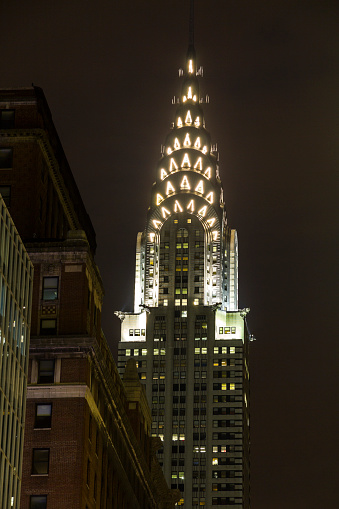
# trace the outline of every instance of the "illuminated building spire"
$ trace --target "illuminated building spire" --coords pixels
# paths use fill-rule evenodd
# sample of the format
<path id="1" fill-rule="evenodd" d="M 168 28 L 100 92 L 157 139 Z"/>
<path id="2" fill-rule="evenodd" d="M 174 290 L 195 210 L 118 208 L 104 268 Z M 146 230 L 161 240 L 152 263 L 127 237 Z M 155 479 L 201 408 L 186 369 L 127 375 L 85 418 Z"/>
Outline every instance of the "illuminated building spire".
<path id="1" fill-rule="evenodd" d="M 224 195 L 219 170 L 219 155 L 206 129 L 199 87 L 202 71 L 197 67 L 194 43 L 194 1 L 190 0 L 189 44 L 184 68 L 179 71 L 182 81 L 181 94 L 175 101 L 174 120 L 165 140 L 157 167 L 145 229 L 137 238 L 134 313 L 117 313 L 121 320 L 121 340 L 119 344 L 119 366 L 122 374 L 127 359 L 132 356 L 137 360 L 140 379 L 145 382 L 147 398 L 152 404 L 152 437 L 159 437 L 163 442 L 163 448 L 158 451 L 168 485 L 181 491 L 181 497 L 177 505 L 187 509 L 198 506 L 249 509 L 249 482 L 248 345 L 248 336 L 245 319 L 247 310 L 238 310 L 238 256 L 236 231 L 228 226 L 224 204 Z"/>
<path id="2" fill-rule="evenodd" d="M 190 4 L 189 43 L 185 68 L 182 73 L 182 86 L 180 98 L 176 102 L 176 110 L 172 128 L 166 138 L 161 159 L 158 164 L 156 181 L 152 189 L 151 204 L 149 208 L 146 231 L 138 237 L 135 297 L 135 312 L 139 311 L 139 305 L 152 307 L 167 306 L 177 306 L 179 301 L 185 305 L 220 305 L 222 309 L 235 310 L 238 304 L 237 271 L 237 238 L 236 231 L 229 228 L 227 224 L 222 183 L 220 179 L 217 148 L 211 144 L 210 136 L 206 129 L 202 106 L 203 101 L 199 93 L 199 80 L 202 74 L 197 69 L 194 45 L 194 0 Z M 175 245 L 176 230 L 185 230 L 191 235 L 200 235 L 199 246 L 202 250 L 199 274 L 195 272 L 197 264 L 185 256 L 188 266 L 181 269 L 175 265 L 176 254 L 163 249 L 168 235 L 172 236 L 171 246 Z M 162 257 L 171 255 L 174 265 L 167 267 L 162 261 Z M 177 284 L 179 280 L 179 272 L 183 277 L 182 281 L 186 293 L 182 293 Z M 170 285 L 165 286 L 161 283 L 169 277 Z M 178 294 L 186 298 L 177 299 Z M 201 284 L 196 285 L 197 278 Z"/>

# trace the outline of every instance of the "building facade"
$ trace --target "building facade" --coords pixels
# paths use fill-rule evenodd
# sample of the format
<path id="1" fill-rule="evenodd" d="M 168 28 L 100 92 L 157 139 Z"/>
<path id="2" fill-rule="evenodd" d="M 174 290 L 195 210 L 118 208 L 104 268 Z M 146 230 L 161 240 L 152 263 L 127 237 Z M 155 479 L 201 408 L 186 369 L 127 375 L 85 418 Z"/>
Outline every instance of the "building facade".
<path id="1" fill-rule="evenodd" d="M 147 396 L 152 408 L 152 433 L 163 441 L 163 447 L 159 455 L 167 482 L 182 492 L 179 505 L 189 508 L 196 506 L 249 509 L 249 372 L 248 357 L 249 337 L 246 321 L 247 310 L 238 310 L 238 248 L 236 231 L 228 226 L 219 169 L 219 156 L 206 129 L 199 88 L 201 70 L 197 66 L 192 36 L 184 69 L 180 71 L 182 82 L 181 97 L 176 99 L 176 111 L 172 127 L 166 138 L 156 172 L 156 181 L 153 186 L 145 231 L 137 236 L 134 313 L 116 312 L 121 320 L 121 340 L 119 344 L 119 370 L 123 374 L 126 361 L 131 357 L 136 360 L 140 378 L 146 385 Z"/>
<path id="2" fill-rule="evenodd" d="M 169 490 L 155 456 L 156 440 L 150 436 L 151 420 L 144 393 L 136 384 L 135 366 L 131 362 L 123 384 L 120 379 L 101 327 L 101 312 L 104 292 L 101 278 L 94 259 L 96 244 L 94 229 L 83 203 L 54 127 L 50 111 L 41 89 L 35 87 L 27 89 L 0 91 L 0 182 L 10 210 L 34 266 L 30 357 L 29 361 L 21 509 L 79 509 L 110 508 L 171 509 L 177 496 Z"/>
<path id="3" fill-rule="evenodd" d="M 20 505 L 21 474 L 22 470 L 25 414 L 28 361 L 33 275 L 33 266 L 0 194 L 0 417 L 0 507 L 19 509 Z"/>

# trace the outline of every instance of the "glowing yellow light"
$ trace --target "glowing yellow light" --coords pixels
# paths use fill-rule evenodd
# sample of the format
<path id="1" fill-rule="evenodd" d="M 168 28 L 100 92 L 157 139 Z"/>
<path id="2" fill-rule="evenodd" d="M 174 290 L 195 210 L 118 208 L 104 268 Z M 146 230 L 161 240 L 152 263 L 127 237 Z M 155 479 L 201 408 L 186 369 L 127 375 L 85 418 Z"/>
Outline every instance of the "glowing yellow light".
<path id="1" fill-rule="evenodd" d="M 188 71 L 189 73 L 193 73 L 193 61 L 191 60 L 189 60 L 189 66 Z"/>
<path id="2" fill-rule="evenodd" d="M 176 212 L 182 212 L 183 210 L 179 202 L 178 201 L 178 200 L 175 201 L 174 210 Z"/>
<path id="3" fill-rule="evenodd" d="M 169 180 L 167 183 L 166 191 L 166 195 L 168 195 L 175 192 L 175 190 L 171 182 Z"/>
<path id="4" fill-rule="evenodd" d="M 212 204 L 213 202 L 213 193 L 212 191 L 206 196 L 206 200 L 210 203 Z"/>
<path id="5" fill-rule="evenodd" d="M 210 227 L 212 227 L 214 224 L 216 220 L 215 218 L 210 218 L 212 219 L 208 219 L 207 222 Z"/>
<path id="6" fill-rule="evenodd" d="M 158 229 L 161 225 L 162 224 L 161 221 L 157 220 L 154 219 L 153 222 L 155 228 Z"/>
<path id="7" fill-rule="evenodd" d="M 197 137 L 197 138 L 194 145 L 195 148 L 200 149 L 201 146 L 200 137 Z"/>
<path id="8" fill-rule="evenodd" d="M 194 169 L 199 169 L 197 170 L 202 171 L 202 159 L 203 158 L 199 157 L 196 162 L 194 166 Z"/>
<path id="9" fill-rule="evenodd" d="M 169 146 L 167 149 L 167 153 L 168 155 L 172 153 L 172 150 Z"/>
<path id="10" fill-rule="evenodd" d="M 205 170 L 204 174 L 206 177 L 206 178 L 210 179 L 211 177 L 211 168 L 209 167 Z"/>
<path id="11" fill-rule="evenodd" d="M 191 166 L 188 154 L 186 153 L 185 153 L 183 158 L 181 166 L 184 167 L 189 167 Z"/>
<path id="12" fill-rule="evenodd" d="M 192 199 L 189 203 L 187 207 L 188 210 L 191 210 L 191 212 L 194 212 L 194 208 L 195 208 L 194 204 L 194 200 Z"/>
<path id="13" fill-rule="evenodd" d="M 172 159 L 171 157 L 170 162 L 170 172 L 171 172 L 178 169 L 178 166 L 173 157 Z"/>
<path id="14" fill-rule="evenodd" d="M 204 146 L 202 150 L 202 151 L 205 155 L 208 151 L 208 150 L 207 146 Z"/>
<path id="15" fill-rule="evenodd" d="M 200 116 L 196 117 L 194 124 L 197 128 L 198 127 L 200 126 L 200 117 L 198 117 Z"/>
<path id="16" fill-rule="evenodd" d="M 197 98 L 197 97 L 195 94 L 193 97 L 193 101 L 196 102 Z"/>
<path id="17" fill-rule="evenodd" d="M 164 180 L 165 177 L 166 179 L 167 173 L 164 168 L 161 168 L 160 173 L 160 179 L 163 180 Z"/>
<path id="18" fill-rule="evenodd" d="M 200 217 L 205 217 L 207 210 L 207 206 L 203 206 L 198 212 L 198 215 L 202 216 Z"/>
<path id="19" fill-rule="evenodd" d="M 187 97 L 188 99 L 192 99 L 192 87 L 190 87 L 192 86 L 188 87 L 188 92 Z"/>
<path id="20" fill-rule="evenodd" d="M 159 205 L 164 199 L 162 195 L 158 193 L 156 199 L 156 205 Z"/>
<path id="21" fill-rule="evenodd" d="M 190 190 L 190 187 L 188 179 L 186 175 L 185 175 L 182 180 L 180 186 L 181 189 L 185 189 Z"/>
<path id="22" fill-rule="evenodd" d="M 186 102 L 187 98 L 186 96 L 183 96 L 183 102 Z"/>
<path id="23" fill-rule="evenodd" d="M 177 123 L 177 127 L 182 127 L 183 123 L 182 124 L 182 119 L 179 117 L 178 116 Z"/>
<path id="24" fill-rule="evenodd" d="M 178 138 L 175 138 L 174 147 L 176 149 L 180 149 L 180 144 Z"/>
<path id="25" fill-rule="evenodd" d="M 204 187 L 203 180 L 200 180 L 197 185 L 195 189 L 196 192 L 203 194 L 204 192 Z"/>
<path id="26" fill-rule="evenodd" d="M 218 239 L 218 231 L 214 231 L 213 230 L 212 235 L 214 241 Z"/>
<path id="27" fill-rule="evenodd" d="M 184 140 L 184 146 L 187 147 L 191 146 L 191 142 L 190 138 L 189 133 L 187 133 Z"/>
<path id="28" fill-rule="evenodd" d="M 155 240 L 155 233 L 151 233 L 149 235 L 150 239 L 150 243 L 151 241 L 153 243 Z"/>
<path id="29" fill-rule="evenodd" d="M 170 211 L 164 207 L 161 208 L 163 218 L 166 219 L 166 216 L 170 215 Z"/>
<path id="30" fill-rule="evenodd" d="M 188 110 L 185 120 L 185 124 L 192 124 L 192 119 L 191 115 L 190 110 Z"/>

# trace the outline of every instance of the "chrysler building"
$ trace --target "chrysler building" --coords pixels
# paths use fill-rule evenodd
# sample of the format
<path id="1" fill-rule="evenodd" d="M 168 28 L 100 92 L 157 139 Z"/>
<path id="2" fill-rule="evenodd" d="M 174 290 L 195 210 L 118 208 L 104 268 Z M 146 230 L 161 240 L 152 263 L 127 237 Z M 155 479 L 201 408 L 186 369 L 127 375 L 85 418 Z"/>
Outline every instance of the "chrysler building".
<path id="1" fill-rule="evenodd" d="M 182 81 L 181 96 L 174 101 L 176 109 L 173 122 L 162 149 L 161 157 L 156 167 L 156 180 L 153 185 L 145 230 L 137 234 L 135 278 L 134 312 L 116 312 L 121 320 L 121 338 L 119 344 L 119 370 L 122 375 L 126 362 L 131 356 L 135 359 L 141 380 L 145 385 L 147 397 L 152 410 L 152 437 L 160 437 L 162 444 L 158 454 L 168 485 L 181 491 L 179 506 L 190 509 L 198 506 L 243 509 L 249 509 L 249 368 L 248 364 L 249 336 L 246 321 L 247 309 L 238 309 L 238 249 L 237 232 L 228 225 L 219 165 L 219 155 L 206 128 L 199 87 L 202 71 L 197 65 L 193 33 L 193 18 L 191 9 L 189 45 L 184 68 L 179 71 Z"/>

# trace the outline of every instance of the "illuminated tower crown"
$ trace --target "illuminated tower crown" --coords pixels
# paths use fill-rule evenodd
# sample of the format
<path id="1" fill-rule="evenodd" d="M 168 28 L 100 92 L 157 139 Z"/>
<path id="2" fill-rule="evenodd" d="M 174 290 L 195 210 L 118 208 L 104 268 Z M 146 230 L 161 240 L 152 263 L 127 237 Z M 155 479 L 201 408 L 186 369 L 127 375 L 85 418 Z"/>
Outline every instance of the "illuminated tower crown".
<path id="1" fill-rule="evenodd" d="M 210 135 L 205 128 L 205 121 L 201 105 L 203 101 L 199 93 L 199 79 L 203 72 L 197 68 L 193 37 L 193 30 L 190 30 L 190 41 L 184 70 L 178 71 L 183 81 L 180 99 L 176 99 L 177 108 L 171 131 L 167 136 L 157 168 L 156 181 L 153 185 L 151 200 L 145 232 L 138 234 L 137 247 L 134 312 L 140 312 L 140 306 L 154 307 L 165 306 L 214 305 L 230 311 L 237 310 L 238 304 L 238 288 L 237 239 L 236 230 L 231 230 L 227 225 L 223 191 L 219 171 L 217 147 L 211 145 Z"/>

